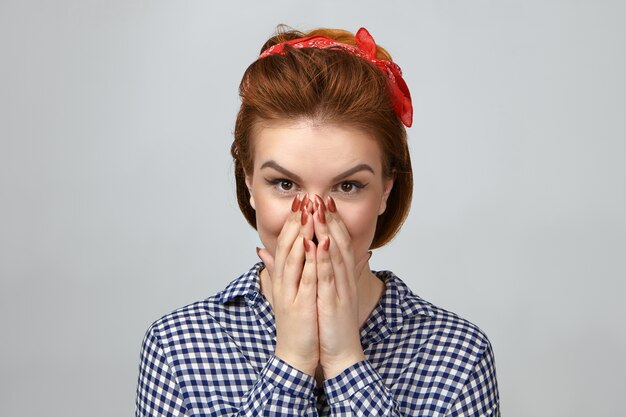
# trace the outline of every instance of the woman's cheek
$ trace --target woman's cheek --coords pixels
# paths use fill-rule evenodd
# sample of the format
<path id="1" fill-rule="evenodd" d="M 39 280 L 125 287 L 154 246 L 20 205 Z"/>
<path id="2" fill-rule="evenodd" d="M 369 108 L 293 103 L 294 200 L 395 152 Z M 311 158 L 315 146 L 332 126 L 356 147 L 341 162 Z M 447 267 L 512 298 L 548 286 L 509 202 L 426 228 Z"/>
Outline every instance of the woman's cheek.
<path id="1" fill-rule="evenodd" d="M 345 204 L 345 205 L 338 206 L 337 210 L 349 233 L 355 252 L 366 252 L 369 248 L 374 237 L 376 226 L 377 217 L 377 212 L 367 205 L 365 206 Z"/>
<path id="2" fill-rule="evenodd" d="M 256 212 L 257 222 L 257 229 L 263 245 L 274 255 L 277 239 L 290 213 L 290 205 L 283 201 L 277 201 L 270 199 L 261 199 L 257 204 Z"/>

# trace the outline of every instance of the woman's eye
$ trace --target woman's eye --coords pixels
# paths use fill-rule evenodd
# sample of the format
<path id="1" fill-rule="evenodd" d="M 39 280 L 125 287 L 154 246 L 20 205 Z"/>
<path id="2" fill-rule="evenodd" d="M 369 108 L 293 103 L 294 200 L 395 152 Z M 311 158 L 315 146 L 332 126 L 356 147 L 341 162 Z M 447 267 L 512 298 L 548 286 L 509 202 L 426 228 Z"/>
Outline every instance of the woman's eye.
<path id="1" fill-rule="evenodd" d="M 353 194 L 357 193 L 360 189 L 362 189 L 367 185 L 356 181 L 347 181 L 339 184 L 337 188 L 341 193 L 348 194 Z"/>
<path id="2" fill-rule="evenodd" d="M 265 180 L 267 183 L 269 185 L 277 191 L 281 193 L 288 193 L 293 191 L 296 189 L 296 185 L 293 181 L 286 179 L 282 178 L 272 179 L 266 178 Z"/>
<path id="3" fill-rule="evenodd" d="M 342 183 L 341 186 L 340 185 L 342 191 L 348 193 L 352 191 L 354 187 L 354 184 L 350 183 Z"/>
<path id="4" fill-rule="evenodd" d="M 284 191 L 289 191 L 293 188 L 293 184 L 291 181 L 287 180 L 280 180 L 277 185 L 278 185 L 279 188 Z"/>

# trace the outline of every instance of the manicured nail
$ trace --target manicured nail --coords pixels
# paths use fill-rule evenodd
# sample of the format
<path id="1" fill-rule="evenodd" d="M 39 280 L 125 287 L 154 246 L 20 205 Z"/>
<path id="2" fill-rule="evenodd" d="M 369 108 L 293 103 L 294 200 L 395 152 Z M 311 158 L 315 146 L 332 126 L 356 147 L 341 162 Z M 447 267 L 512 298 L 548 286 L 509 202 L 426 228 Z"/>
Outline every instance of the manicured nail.
<path id="1" fill-rule="evenodd" d="M 300 206 L 301 211 L 303 212 L 307 211 L 308 207 L 307 207 L 309 203 L 309 198 L 307 193 L 302 200 Z"/>
<path id="2" fill-rule="evenodd" d="M 256 252 L 258 257 L 260 258 L 260 253 L 261 249 L 258 247 L 256 247 Z"/>
<path id="3" fill-rule="evenodd" d="M 322 224 L 326 224 L 325 213 L 325 207 L 323 203 L 321 204 L 319 204 L 318 207 L 317 213 L 318 219 Z"/>
<path id="4" fill-rule="evenodd" d="M 327 251 L 329 250 L 330 242 L 330 238 L 328 237 L 327 236 L 321 246 L 323 250 Z"/>
<path id="5" fill-rule="evenodd" d="M 326 209 L 323 199 L 318 195 L 315 195 L 315 201 L 317 204 L 317 209 L 319 210 L 320 208 L 325 209 Z"/>
<path id="6" fill-rule="evenodd" d="M 327 207 L 329 212 L 335 213 L 336 211 L 336 205 L 332 196 L 329 196 L 328 198 Z"/>
<path id="7" fill-rule="evenodd" d="M 301 225 L 305 226 L 308 220 L 309 212 L 307 211 L 303 211 L 301 215 Z"/>
<path id="8" fill-rule="evenodd" d="M 324 203 L 322 199 L 319 195 L 315 194 L 313 198 L 314 203 L 314 207 L 315 211 L 319 210 L 320 208 L 320 207 L 324 206 Z"/>
<path id="9" fill-rule="evenodd" d="M 300 200 L 299 195 L 296 195 L 294 198 L 293 203 L 292 201 L 291 211 L 295 213 L 296 212 L 297 212 L 300 207 Z"/>
<path id="10" fill-rule="evenodd" d="M 309 252 L 311 249 L 311 245 L 308 240 L 304 237 L 303 236 L 303 241 L 304 247 L 306 252 Z"/>

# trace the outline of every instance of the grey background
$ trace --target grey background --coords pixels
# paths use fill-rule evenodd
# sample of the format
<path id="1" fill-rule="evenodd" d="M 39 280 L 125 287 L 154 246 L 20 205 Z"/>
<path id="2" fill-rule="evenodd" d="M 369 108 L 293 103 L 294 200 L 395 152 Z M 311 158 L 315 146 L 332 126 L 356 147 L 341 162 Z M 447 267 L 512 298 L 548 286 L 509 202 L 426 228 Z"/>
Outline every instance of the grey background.
<path id="1" fill-rule="evenodd" d="M 168 311 L 215 293 L 256 261 L 257 236 L 238 213 L 228 152 L 238 103 L 237 86 L 242 73 L 279 22 L 303 29 L 324 26 L 355 30 L 364 25 L 402 67 L 414 97 L 415 125 L 409 131 L 416 181 L 413 209 L 396 241 L 374 254 L 372 268 L 395 270 L 421 297 L 470 319 L 488 333 L 495 349 L 502 405 L 505 416 L 620 416 L 626 366 L 625 310 L 621 300 L 626 276 L 626 207 L 624 159 L 626 155 L 626 5 L 618 1 L 435 1 L 257 2 L 65 0 L 54 2 L 0 0 L 0 416 L 105 416 L 132 415 L 140 342 L 149 324 Z"/>

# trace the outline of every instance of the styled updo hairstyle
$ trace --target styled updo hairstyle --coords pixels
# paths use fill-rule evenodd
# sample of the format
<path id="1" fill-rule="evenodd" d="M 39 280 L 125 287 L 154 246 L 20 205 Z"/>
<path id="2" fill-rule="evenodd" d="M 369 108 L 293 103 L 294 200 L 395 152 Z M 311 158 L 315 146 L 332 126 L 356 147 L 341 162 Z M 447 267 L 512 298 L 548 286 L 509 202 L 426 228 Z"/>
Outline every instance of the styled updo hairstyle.
<path id="1" fill-rule="evenodd" d="M 239 87 L 241 106 L 237 116 L 231 153 L 234 163 L 238 204 L 247 221 L 256 229 L 256 214 L 250 203 L 250 194 L 245 182 L 245 174 L 253 172 L 253 152 L 251 140 L 256 126 L 263 121 L 307 119 L 317 123 L 356 128 L 371 135 L 379 144 L 382 155 L 383 176 L 395 179 L 385 212 L 379 216 L 371 249 L 378 248 L 389 242 L 396 234 L 407 216 L 412 198 L 413 180 L 405 127 L 393 109 L 389 95 L 389 82 L 387 76 L 371 62 L 340 49 L 295 48 L 286 47 L 284 55 L 276 54 L 259 59 L 250 65 L 245 72 Z M 280 26 L 277 33 L 262 46 L 261 52 L 276 44 L 304 37 L 318 35 L 325 36 L 346 44 L 355 45 L 355 35 L 347 31 L 334 29 L 319 29 L 304 33 Z M 377 46 L 377 58 L 392 61 L 386 50 Z"/>

